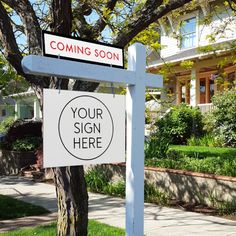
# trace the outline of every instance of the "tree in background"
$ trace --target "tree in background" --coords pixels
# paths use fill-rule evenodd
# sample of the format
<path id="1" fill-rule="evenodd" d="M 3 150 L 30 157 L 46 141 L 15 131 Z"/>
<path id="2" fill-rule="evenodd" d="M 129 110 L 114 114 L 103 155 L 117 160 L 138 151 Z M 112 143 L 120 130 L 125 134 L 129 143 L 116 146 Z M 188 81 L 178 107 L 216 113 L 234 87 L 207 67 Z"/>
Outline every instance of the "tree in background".
<path id="1" fill-rule="evenodd" d="M 51 78 L 27 75 L 23 71 L 21 65 L 21 61 L 24 54 L 33 54 L 38 55 L 42 53 L 41 40 L 41 31 L 42 29 L 64 34 L 78 36 L 84 39 L 90 39 L 104 41 L 108 41 L 113 44 L 118 46 L 125 47 L 133 40 L 135 41 L 150 42 L 150 36 L 156 35 L 155 30 L 155 22 L 168 13 L 191 2 L 196 2 L 189 0 L 132 0 L 128 1 L 108 0 L 81 1 L 69 0 L 2 0 L 0 3 L 0 46 L 5 58 L 9 62 L 19 75 L 25 78 L 31 85 L 40 101 L 42 108 L 42 102 L 43 88 L 58 88 L 59 84 L 59 79 L 54 77 Z M 88 207 L 88 197 L 84 175 L 84 171 L 82 166 L 72 167 L 53 168 L 55 184 L 58 201 L 58 222 L 57 235 L 87 235 Z M 94 91 L 98 85 L 97 83 L 86 82 L 77 80 L 72 85 L 72 90 L 89 91 Z M 69 79 L 63 79 L 61 83 L 61 89 L 68 89 Z M 153 47 L 157 46 L 157 42 L 151 41 Z"/>
<path id="2" fill-rule="evenodd" d="M 1 56 L 0 59 L 0 96 L 6 96 L 10 94 L 16 93 L 23 92 L 29 87 L 29 85 L 25 79 L 21 76 L 19 76 L 11 65 Z"/>

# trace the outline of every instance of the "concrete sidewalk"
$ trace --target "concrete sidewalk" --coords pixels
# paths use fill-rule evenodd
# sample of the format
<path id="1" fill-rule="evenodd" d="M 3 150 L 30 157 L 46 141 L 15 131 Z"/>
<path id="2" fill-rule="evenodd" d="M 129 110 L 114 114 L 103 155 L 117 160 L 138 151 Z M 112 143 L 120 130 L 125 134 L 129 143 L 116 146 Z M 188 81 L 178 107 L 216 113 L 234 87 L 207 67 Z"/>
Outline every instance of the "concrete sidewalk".
<path id="1" fill-rule="evenodd" d="M 196 213 L 188 212 L 165 207 L 161 207 L 151 204 L 145 204 L 145 217 L 144 221 L 145 227 L 145 232 L 146 236 L 167 236 L 171 235 L 176 236 L 189 236 L 193 235 L 204 236 L 236 236 L 236 222 L 216 217 L 208 216 Z M 40 224 L 51 221 L 56 219 L 57 202 L 55 194 L 55 189 L 53 185 L 41 183 L 36 183 L 27 178 L 19 177 L 0 177 L 0 194 L 3 194 L 15 197 L 24 201 L 42 206 L 55 213 L 48 216 L 36 217 L 27 217 L 22 223 L 22 219 L 11 221 L 0 221 L 0 232 L 19 227 Z M 125 207 L 123 199 L 115 198 L 104 195 L 96 194 L 89 194 L 89 218 L 118 227 L 125 228 Z M 23 222 L 29 222 L 26 224 Z"/>

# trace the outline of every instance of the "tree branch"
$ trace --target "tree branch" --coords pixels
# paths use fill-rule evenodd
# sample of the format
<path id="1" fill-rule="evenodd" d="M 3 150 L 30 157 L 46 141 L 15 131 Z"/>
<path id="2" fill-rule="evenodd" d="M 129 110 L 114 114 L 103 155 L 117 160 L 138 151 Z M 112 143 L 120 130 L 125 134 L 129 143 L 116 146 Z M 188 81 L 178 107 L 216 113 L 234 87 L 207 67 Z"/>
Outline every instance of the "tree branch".
<path id="1" fill-rule="evenodd" d="M 21 52 L 20 52 L 15 38 L 13 29 L 11 24 L 11 20 L 7 12 L 1 2 L 0 3 L 0 41 L 2 45 L 3 49 L 3 52 L 4 56 L 17 72 L 20 75 L 26 78 L 26 80 L 37 85 L 38 84 L 42 84 L 42 80 L 38 78 L 37 79 L 32 76 L 28 75 L 26 75 L 23 71 L 21 64 L 22 57 Z"/>
<path id="2" fill-rule="evenodd" d="M 93 29 L 94 34 L 96 38 L 98 37 L 105 28 L 107 24 L 107 23 L 104 19 L 108 18 L 103 16 L 105 15 L 102 15 L 97 21 L 94 26 Z M 109 11 L 112 11 L 115 7 L 116 4 L 118 0 L 109 0 L 105 8 Z"/>
<path id="3" fill-rule="evenodd" d="M 53 0 L 52 3 L 52 13 L 53 19 L 52 28 L 54 32 L 62 33 L 67 35 L 71 35 L 72 21 L 71 0 Z"/>
<path id="4" fill-rule="evenodd" d="M 81 38 L 93 38 L 93 34 L 91 25 L 88 24 L 85 18 L 87 15 L 91 14 L 92 10 L 88 4 L 84 3 L 78 3 L 74 9 L 73 12 L 73 20 L 76 27 L 76 29 L 74 26 L 74 32 L 78 33 Z"/>
<path id="5" fill-rule="evenodd" d="M 234 0 L 229 0 L 227 1 L 229 5 L 229 6 L 232 11 L 236 12 L 236 9 L 233 5 L 233 3 L 236 4 L 236 1 Z"/>
<path id="6" fill-rule="evenodd" d="M 41 54 L 41 31 L 39 23 L 37 17 L 33 8 L 29 1 L 30 0 L 1 0 L 18 13 L 23 23 L 25 30 L 26 35 L 30 54 Z"/>
<path id="7" fill-rule="evenodd" d="M 24 73 L 22 69 L 21 64 L 22 56 L 20 52 L 14 35 L 13 30 L 11 23 L 11 20 L 1 2 L 0 3 L 0 40 L 2 44 L 4 52 L 5 57 L 16 70 L 20 75 L 24 76 Z"/>
<path id="8" fill-rule="evenodd" d="M 169 12 L 178 8 L 191 1 L 192 0 L 171 0 L 167 3 L 163 3 L 163 1 L 149 0 L 147 0 L 144 6 L 140 11 L 136 13 L 132 20 L 130 19 L 128 24 L 120 30 L 120 32 L 117 37 L 113 40 L 113 44 L 118 45 L 123 47 L 129 43 L 138 33 L 145 29 L 149 25 L 165 15 Z"/>

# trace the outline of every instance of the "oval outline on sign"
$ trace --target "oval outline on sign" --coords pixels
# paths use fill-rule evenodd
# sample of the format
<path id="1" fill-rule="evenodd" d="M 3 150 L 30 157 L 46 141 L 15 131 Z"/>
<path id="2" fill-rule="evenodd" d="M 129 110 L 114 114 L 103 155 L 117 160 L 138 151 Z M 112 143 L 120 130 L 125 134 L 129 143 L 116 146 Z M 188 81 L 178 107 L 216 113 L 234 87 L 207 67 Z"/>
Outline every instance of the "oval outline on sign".
<path id="1" fill-rule="evenodd" d="M 60 140 L 63 146 L 69 154 L 70 154 L 74 157 L 81 160 L 88 161 L 93 160 L 98 158 L 105 153 L 108 149 L 113 139 L 114 133 L 114 124 L 112 116 L 109 110 L 105 104 L 102 101 L 95 97 L 90 95 L 83 95 L 75 97 L 68 102 L 66 104 L 63 108 L 60 114 L 58 122 L 58 132 Z M 107 110 L 111 120 L 112 128 L 112 133 L 110 141 L 107 146 L 105 150 L 99 155 L 95 157 L 91 158 L 85 158 L 87 159 L 81 158 L 79 157 L 70 152 L 66 146 L 65 145 L 63 141 L 61 136 L 60 127 L 61 117 L 64 111 L 68 104 L 72 102 L 72 101 L 76 99 L 80 98 L 82 97 L 89 97 L 94 99 L 100 102 L 106 109 Z"/>

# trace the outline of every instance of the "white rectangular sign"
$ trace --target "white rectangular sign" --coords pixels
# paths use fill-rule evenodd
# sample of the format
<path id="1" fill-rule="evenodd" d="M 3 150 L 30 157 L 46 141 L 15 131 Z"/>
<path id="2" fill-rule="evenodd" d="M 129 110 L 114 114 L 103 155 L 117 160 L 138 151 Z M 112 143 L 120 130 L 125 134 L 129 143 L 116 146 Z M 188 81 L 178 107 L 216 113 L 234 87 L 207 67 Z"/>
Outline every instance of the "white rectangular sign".
<path id="1" fill-rule="evenodd" d="M 43 55 L 51 57 L 59 57 L 65 59 L 84 61 L 87 62 L 112 66 L 115 67 L 124 68 L 124 56 L 123 49 L 119 47 L 98 42 L 93 42 L 87 41 L 73 37 L 65 37 L 54 33 L 43 31 Z"/>
<path id="2" fill-rule="evenodd" d="M 44 103 L 43 105 L 44 125 L 43 131 L 44 151 L 44 167 L 52 167 L 71 166 L 102 163 L 116 163 L 125 161 L 125 96 L 118 95 L 72 91 L 44 89 L 43 99 Z"/>

